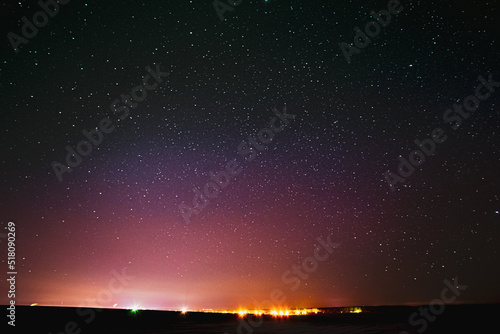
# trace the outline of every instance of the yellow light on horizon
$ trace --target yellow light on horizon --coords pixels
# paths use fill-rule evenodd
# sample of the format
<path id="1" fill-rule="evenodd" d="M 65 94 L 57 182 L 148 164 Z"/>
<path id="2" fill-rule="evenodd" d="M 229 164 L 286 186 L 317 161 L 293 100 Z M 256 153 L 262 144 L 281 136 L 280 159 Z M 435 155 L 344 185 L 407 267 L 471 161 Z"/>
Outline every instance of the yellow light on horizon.
<path id="1" fill-rule="evenodd" d="M 269 315 L 277 317 L 288 317 L 292 315 L 301 316 L 299 315 L 319 314 L 323 312 L 316 308 L 306 309 L 308 308 L 298 309 L 286 309 L 276 309 L 268 310 L 256 309 L 250 310 L 244 309 L 222 310 L 206 309 L 202 309 L 201 312 L 219 313 L 228 314 L 228 313 L 237 315 L 242 318 L 248 315 L 262 316 L 263 315 Z M 347 312 L 356 313 L 360 313 L 362 312 L 361 308 L 352 308 Z M 187 307 L 182 308 L 182 312 L 184 315 L 187 311 Z"/>

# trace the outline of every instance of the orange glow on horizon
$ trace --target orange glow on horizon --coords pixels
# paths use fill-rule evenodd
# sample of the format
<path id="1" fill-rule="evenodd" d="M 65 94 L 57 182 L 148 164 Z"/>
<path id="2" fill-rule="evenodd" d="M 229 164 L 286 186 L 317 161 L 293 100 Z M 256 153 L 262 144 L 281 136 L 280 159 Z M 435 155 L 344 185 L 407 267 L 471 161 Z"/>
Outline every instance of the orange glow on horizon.
<path id="1" fill-rule="evenodd" d="M 314 314 L 322 313 L 319 309 L 315 308 L 311 309 L 302 308 L 304 309 L 290 309 L 286 308 L 280 309 L 273 309 L 269 310 L 259 309 L 249 310 L 240 308 L 236 310 L 224 310 L 204 309 L 197 311 L 192 309 L 192 312 L 212 313 L 229 314 L 237 314 L 239 318 L 243 318 L 249 315 L 260 316 L 269 315 L 275 317 L 281 317 L 298 316 Z M 181 312 L 184 314 L 188 311 L 184 307 Z"/>

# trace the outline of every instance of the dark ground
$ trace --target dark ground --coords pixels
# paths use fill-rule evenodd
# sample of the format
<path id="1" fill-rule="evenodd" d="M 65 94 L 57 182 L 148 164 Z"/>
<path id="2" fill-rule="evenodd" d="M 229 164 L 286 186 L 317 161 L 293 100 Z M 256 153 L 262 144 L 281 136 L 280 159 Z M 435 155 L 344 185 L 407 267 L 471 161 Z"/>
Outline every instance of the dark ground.
<path id="1" fill-rule="evenodd" d="M 294 317 L 279 319 L 265 316 L 262 324 L 253 327 L 241 324 L 236 315 L 228 314 L 188 313 L 184 315 L 177 312 L 157 311 L 140 311 L 134 314 L 127 310 L 109 310 L 81 309 L 79 315 L 76 308 L 42 307 L 16 307 L 16 328 L 9 326 L 7 333 L 47 333 L 58 334 L 63 333 L 72 334 L 95 333 L 147 333 L 151 334 L 170 333 L 250 333 L 397 333 L 403 332 L 418 333 L 417 329 L 422 329 L 422 322 L 412 327 L 407 319 L 418 307 L 376 307 L 368 308 L 368 312 L 357 314 L 328 314 Z M 443 313 L 437 316 L 433 322 L 429 322 L 425 333 L 477 333 L 496 332 L 497 325 L 496 318 L 500 312 L 500 305 L 447 305 Z M 3 326 L 7 325 L 7 319 L 4 315 Z M 417 317 L 416 321 L 423 318 Z M 334 308 L 329 310 L 335 312 Z"/>

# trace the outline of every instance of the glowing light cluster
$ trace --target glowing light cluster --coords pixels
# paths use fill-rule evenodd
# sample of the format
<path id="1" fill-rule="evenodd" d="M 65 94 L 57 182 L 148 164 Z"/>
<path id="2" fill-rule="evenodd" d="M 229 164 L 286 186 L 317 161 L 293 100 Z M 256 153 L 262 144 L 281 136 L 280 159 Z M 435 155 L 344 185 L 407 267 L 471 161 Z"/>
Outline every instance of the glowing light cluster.
<path id="1" fill-rule="evenodd" d="M 259 310 L 258 309 L 252 310 L 241 309 L 235 310 L 221 310 L 219 311 L 211 309 L 204 309 L 200 311 L 206 313 L 238 314 L 239 317 L 244 317 L 248 315 L 257 315 L 255 316 L 270 315 L 276 317 L 301 316 L 300 315 L 316 314 L 320 313 L 320 309 L 288 309 Z"/>
<path id="2" fill-rule="evenodd" d="M 135 314 L 136 313 L 141 310 L 146 310 L 146 308 L 139 306 L 141 305 L 135 304 L 127 308 L 128 310 L 129 308 L 130 312 Z M 113 308 L 117 308 L 115 307 L 119 304 L 116 304 L 113 307 Z"/>

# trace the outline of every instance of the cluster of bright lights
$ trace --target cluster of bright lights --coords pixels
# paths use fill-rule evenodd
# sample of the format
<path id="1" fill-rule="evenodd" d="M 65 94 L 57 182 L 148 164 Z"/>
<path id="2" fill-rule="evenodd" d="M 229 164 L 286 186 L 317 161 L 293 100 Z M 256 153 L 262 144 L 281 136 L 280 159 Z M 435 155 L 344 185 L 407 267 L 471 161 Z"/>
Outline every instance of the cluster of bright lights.
<path id="1" fill-rule="evenodd" d="M 238 316 L 243 318 L 248 315 L 253 315 L 257 316 L 268 315 L 275 317 L 280 317 L 297 316 L 315 314 L 321 313 L 323 312 L 316 308 L 310 309 L 290 309 L 284 308 L 286 309 L 259 310 L 258 309 L 252 310 L 243 309 L 233 310 L 224 310 L 204 309 L 200 311 L 194 311 L 197 312 L 211 313 L 234 314 L 238 314 Z M 352 313 L 362 313 L 362 307 L 351 307 L 346 310 L 347 312 Z M 132 305 L 134 306 L 129 307 L 131 313 L 136 313 L 143 308 L 137 305 Z M 181 310 L 181 314 L 186 314 L 188 311 L 187 307 L 183 307 Z M 33 306 L 37 305 L 36 303 L 31 305 Z M 116 307 L 117 303 L 113 306 Z"/>
<path id="2" fill-rule="evenodd" d="M 249 315 L 257 315 L 255 316 L 270 315 L 276 317 L 301 316 L 300 315 L 316 314 L 320 313 L 319 309 L 283 309 L 261 310 L 256 310 L 258 309 L 252 310 L 243 309 L 235 310 L 224 310 L 218 311 L 211 309 L 203 309 L 202 312 L 209 313 L 238 314 L 240 318 Z"/>
<path id="3" fill-rule="evenodd" d="M 132 313 L 136 313 L 142 308 L 138 305 L 134 305 L 130 307 L 129 308 L 130 312 Z M 116 304 L 113 306 L 116 307 Z"/>
<path id="4" fill-rule="evenodd" d="M 320 311 L 317 309 L 285 309 L 283 310 L 271 310 L 268 314 L 272 315 L 273 316 L 280 316 L 278 317 L 296 315 L 294 316 L 313 314 L 318 314 Z"/>

